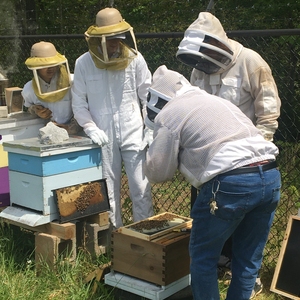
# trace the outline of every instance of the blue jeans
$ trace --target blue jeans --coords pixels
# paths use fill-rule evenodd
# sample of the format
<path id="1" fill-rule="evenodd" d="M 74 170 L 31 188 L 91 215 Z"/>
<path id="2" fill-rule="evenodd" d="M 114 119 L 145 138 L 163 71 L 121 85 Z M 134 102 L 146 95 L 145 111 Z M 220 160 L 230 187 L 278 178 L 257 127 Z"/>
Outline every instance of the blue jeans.
<path id="1" fill-rule="evenodd" d="M 271 169 L 263 172 L 259 165 L 260 172 L 235 175 L 219 175 L 203 185 L 191 211 L 193 222 L 190 240 L 191 272 L 191 283 L 194 300 L 220 300 L 217 273 L 217 265 L 222 248 L 226 240 L 232 235 L 233 242 L 232 247 L 232 279 L 227 292 L 227 300 L 249 300 L 263 257 L 263 252 L 274 216 L 275 210 L 280 199 L 281 177 L 279 169 Z M 213 197 L 214 192 L 217 208 L 212 215 L 210 211 L 210 202 Z"/>

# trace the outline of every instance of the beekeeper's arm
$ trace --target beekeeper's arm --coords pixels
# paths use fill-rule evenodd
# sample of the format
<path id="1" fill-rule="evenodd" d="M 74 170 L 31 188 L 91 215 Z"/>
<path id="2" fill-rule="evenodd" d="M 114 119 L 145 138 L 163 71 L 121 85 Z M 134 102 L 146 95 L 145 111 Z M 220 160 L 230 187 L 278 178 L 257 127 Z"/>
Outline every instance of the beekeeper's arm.
<path id="1" fill-rule="evenodd" d="M 145 119 L 147 112 L 146 113 L 147 98 L 149 86 L 151 85 L 152 77 L 151 73 L 149 70 L 146 62 L 142 55 L 139 53 L 137 58 L 137 68 L 136 77 L 137 87 L 137 91 L 141 106 L 143 119 Z M 150 146 L 153 140 L 153 131 L 146 126 L 145 126 L 144 130 L 144 134 L 143 143 Z"/>
<path id="2" fill-rule="evenodd" d="M 270 68 L 266 67 L 260 67 L 251 75 L 250 82 L 252 89 L 251 93 L 253 93 L 254 102 L 255 110 L 256 122 L 256 126 L 262 133 L 265 139 L 269 141 L 273 141 L 273 136 L 278 127 L 278 119 L 280 115 L 280 111 L 281 101 L 279 97 L 277 87 L 274 79 L 271 72 Z"/>
<path id="3" fill-rule="evenodd" d="M 172 179 L 178 167 L 179 141 L 170 131 L 167 127 L 161 126 L 154 130 L 154 137 L 153 141 L 148 150 L 146 154 L 145 173 L 150 182 L 154 183 L 167 181 Z"/>

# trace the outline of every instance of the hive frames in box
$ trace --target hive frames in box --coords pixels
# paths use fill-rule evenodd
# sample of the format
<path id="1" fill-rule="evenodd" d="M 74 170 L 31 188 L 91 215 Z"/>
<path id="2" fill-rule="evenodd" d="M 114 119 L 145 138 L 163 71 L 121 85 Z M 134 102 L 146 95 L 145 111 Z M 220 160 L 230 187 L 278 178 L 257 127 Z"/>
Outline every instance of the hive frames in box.
<path id="1" fill-rule="evenodd" d="M 130 226 L 129 227 L 129 228 L 143 233 L 147 233 L 156 232 L 173 226 L 176 225 L 183 223 L 184 221 L 183 219 L 178 217 L 177 215 L 169 213 L 164 214 L 155 216 L 155 218 L 151 219 L 146 219 L 142 221 L 136 223 Z"/>
<path id="2" fill-rule="evenodd" d="M 181 232 L 181 229 L 190 229 L 192 225 L 192 219 L 166 212 L 117 229 L 112 231 L 111 256 L 112 271 L 118 272 L 159 285 L 166 286 L 188 275 L 189 273 L 190 260 L 188 248 L 190 235 L 188 231 Z"/>
<path id="3" fill-rule="evenodd" d="M 61 222 L 67 222 L 67 221 L 79 218 L 109 210 L 109 205 L 107 193 L 106 180 L 98 180 L 100 181 L 95 181 L 62 188 L 55 190 L 58 206 L 59 213 Z"/>
<path id="4" fill-rule="evenodd" d="M 143 220 L 129 225 L 124 227 L 119 228 L 118 230 L 124 234 L 133 236 L 148 240 L 151 240 L 174 230 L 175 229 L 180 229 L 184 228 L 191 227 L 191 219 L 171 213 L 166 212 Z"/>

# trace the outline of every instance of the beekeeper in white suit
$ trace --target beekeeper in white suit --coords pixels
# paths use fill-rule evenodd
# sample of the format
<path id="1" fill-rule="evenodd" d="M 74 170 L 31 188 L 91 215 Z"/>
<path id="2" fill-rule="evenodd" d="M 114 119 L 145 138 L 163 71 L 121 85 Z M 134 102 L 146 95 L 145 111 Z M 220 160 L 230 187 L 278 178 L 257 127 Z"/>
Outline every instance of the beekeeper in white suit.
<path id="1" fill-rule="evenodd" d="M 193 68 L 190 80 L 191 84 L 197 86 L 211 94 L 219 96 L 235 104 L 253 123 L 261 131 L 266 141 L 273 141 L 273 136 L 278 127 L 278 119 L 280 115 L 280 109 L 281 103 L 271 69 L 263 58 L 257 52 L 245 47 L 236 41 L 228 38 L 219 20 L 209 12 L 200 12 L 197 19 L 191 24 L 185 32 L 183 40 L 180 42 L 176 56 L 179 60 Z M 231 251 L 231 240 L 229 239 L 224 248 L 220 260 L 221 264 L 230 267 Z M 258 278 L 254 289 L 251 298 L 262 291 L 262 285 L 259 278 Z M 228 278 L 230 280 L 230 271 Z"/>
<path id="2" fill-rule="evenodd" d="M 151 74 L 143 57 L 137 50 L 133 29 L 122 17 L 119 11 L 114 8 L 106 8 L 99 11 L 96 17 L 96 24 L 89 27 L 85 34 L 89 50 L 76 60 L 72 90 L 72 105 L 75 117 L 86 133 L 94 142 L 102 146 L 103 177 L 107 179 L 107 185 L 111 211 L 110 220 L 115 228 L 122 226 L 121 203 L 120 197 L 121 187 L 122 160 L 127 174 L 133 212 L 133 221 L 138 221 L 152 216 L 153 212 L 151 192 L 151 187 L 144 173 L 143 166 L 147 145 L 151 142 L 152 132 L 144 127 L 143 116 L 146 107 L 148 88 L 151 83 Z"/>
<path id="3" fill-rule="evenodd" d="M 53 44 L 49 42 L 42 41 L 32 45 L 30 56 L 25 62 L 26 66 L 33 72 L 33 79 L 26 83 L 23 88 L 22 93 L 24 100 L 24 106 L 27 107 L 30 113 L 46 120 L 52 121 L 54 124 L 67 130 L 69 134 L 75 134 L 81 131 L 81 128 L 73 118 L 71 99 L 71 93 L 72 75 L 70 72 L 67 58 L 58 52 Z"/>
<path id="4" fill-rule="evenodd" d="M 219 97 L 211 95 L 189 83 L 181 74 L 168 69 L 163 65 L 154 72 L 152 85 L 149 89 L 148 115 L 145 121 L 146 125 L 154 129 L 154 139 L 147 153 L 145 168 L 149 180 L 154 183 L 172 180 L 177 169 L 183 174 L 189 183 L 200 189 L 196 200 L 191 210 L 192 226 L 189 248 L 191 260 L 190 269 L 193 300 L 220 300 L 220 294 L 216 272 L 219 255 L 226 240 L 233 235 L 232 279 L 226 295 L 227 300 L 250 299 L 263 256 L 263 250 L 267 241 L 274 214 L 280 198 L 281 177 L 275 160 L 279 150 L 273 143 L 264 139 L 261 133 L 245 115 L 233 104 Z"/>
<path id="5" fill-rule="evenodd" d="M 201 12 L 198 17 L 188 28 L 185 32 L 183 40 L 180 42 L 176 56 L 179 60 L 193 68 L 190 80 L 191 84 L 197 86 L 211 94 L 219 96 L 231 102 L 240 108 L 252 121 L 261 132 L 266 140 L 272 141 L 274 133 L 278 127 L 278 122 L 277 120 L 280 115 L 280 109 L 281 103 L 273 76 L 270 68 L 263 58 L 256 52 L 248 48 L 246 48 L 238 42 L 228 38 L 219 20 L 209 12 Z"/>

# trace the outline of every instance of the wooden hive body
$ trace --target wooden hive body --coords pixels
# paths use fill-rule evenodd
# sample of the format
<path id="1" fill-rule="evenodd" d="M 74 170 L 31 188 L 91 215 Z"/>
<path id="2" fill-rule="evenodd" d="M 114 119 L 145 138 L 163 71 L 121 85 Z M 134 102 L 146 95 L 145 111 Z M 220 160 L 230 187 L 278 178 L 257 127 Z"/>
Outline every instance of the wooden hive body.
<path id="1" fill-rule="evenodd" d="M 174 231 L 178 226 L 181 228 L 190 228 L 191 224 L 191 219 L 184 218 L 185 222 L 180 225 L 160 231 L 145 238 L 140 233 L 135 236 L 126 234 L 127 230 L 124 231 L 124 227 L 117 230 L 112 233 L 112 270 L 163 286 L 165 286 L 189 274 L 190 259 L 188 249 L 190 235 L 189 232 L 180 232 Z"/>

